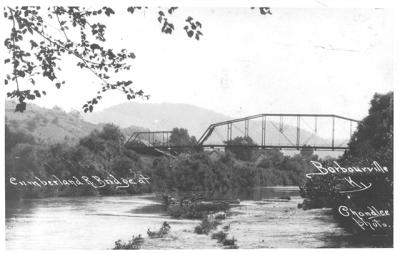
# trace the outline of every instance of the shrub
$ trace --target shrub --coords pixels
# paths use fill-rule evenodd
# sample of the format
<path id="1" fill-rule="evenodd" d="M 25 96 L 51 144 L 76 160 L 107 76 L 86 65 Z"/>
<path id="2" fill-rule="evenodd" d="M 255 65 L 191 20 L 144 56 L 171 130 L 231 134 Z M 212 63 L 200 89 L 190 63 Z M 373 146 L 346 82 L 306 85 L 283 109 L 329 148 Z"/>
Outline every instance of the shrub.
<path id="1" fill-rule="evenodd" d="M 128 250 L 139 250 L 144 241 L 144 237 L 143 239 L 139 233 L 139 235 L 138 237 L 132 236 L 132 239 L 127 242 L 125 242 L 121 240 L 115 241 L 115 245 L 113 249 L 115 250 L 119 250 L 123 249 Z"/>
<path id="2" fill-rule="evenodd" d="M 161 238 L 165 236 L 169 231 L 171 227 L 170 226 L 167 222 L 164 222 L 162 226 L 159 230 L 160 231 L 154 232 L 150 231 L 150 229 L 148 229 L 147 233 L 150 238 Z"/>
<path id="3" fill-rule="evenodd" d="M 223 243 L 221 242 L 225 241 L 226 238 L 228 234 L 222 231 L 220 231 L 216 233 L 213 233 L 211 238 L 213 239 L 217 239 L 218 243 Z"/>
<path id="4" fill-rule="evenodd" d="M 215 220 L 211 220 L 207 217 L 203 219 L 200 225 L 196 226 L 194 232 L 198 234 L 208 234 L 211 230 L 215 229 L 219 224 L 220 226 L 220 222 L 219 222 Z"/>
<path id="5" fill-rule="evenodd" d="M 168 206 L 167 211 L 168 215 L 170 215 L 175 218 L 199 219 L 203 219 L 209 214 L 223 211 L 227 211 L 229 208 L 229 204 L 224 202 L 195 202 L 184 205 L 174 204 Z"/>
<path id="6" fill-rule="evenodd" d="M 232 246 L 236 245 L 236 241 L 237 241 L 234 237 L 231 239 L 226 239 L 223 241 L 223 245 L 226 246 Z"/>
<path id="7" fill-rule="evenodd" d="M 226 218 L 226 214 L 225 213 L 222 213 L 215 215 L 215 219 L 220 220 L 225 219 Z"/>

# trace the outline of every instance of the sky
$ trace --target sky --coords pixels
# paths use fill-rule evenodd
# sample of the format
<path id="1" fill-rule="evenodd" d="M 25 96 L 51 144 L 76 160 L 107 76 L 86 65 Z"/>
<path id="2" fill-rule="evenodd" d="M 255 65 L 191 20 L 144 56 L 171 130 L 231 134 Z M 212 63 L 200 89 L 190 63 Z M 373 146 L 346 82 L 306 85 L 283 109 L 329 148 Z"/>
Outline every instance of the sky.
<path id="1" fill-rule="evenodd" d="M 184 103 L 202 107 L 234 117 L 239 117 L 262 113 L 322 113 L 335 114 L 361 120 L 367 114 L 370 100 L 375 92 L 382 93 L 393 90 L 393 63 L 392 12 L 388 10 L 368 8 L 358 9 L 345 8 L 337 9 L 311 8 L 272 8 L 272 15 L 261 15 L 255 10 L 248 8 L 179 8 L 172 17 L 176 28 L 172 35 L 161 34 L 161 25 L 156 21 L 158 9 L 152 8 L 132 14 L 127 13 L 125 8 L 115 8 L 118 15 L 102 20 L 108 26 L 106 34 L 107 45 L 114 48 L 126 48 L 134 52 L 137 57 L 132 63 L 132 70 L 117 75 L 122 79 L 132 79 L 134 88 L 143 90 L 150 95 L 150 100 L 134 100 L 145 103 Z M 100 86 L 100 81 L 89 72 L 78 69 L 71 59 L 65 59 L 63 72 L 59 74 L 68 83 L 59 90 L 45 81 L 48 95 L 34 103 L 50 108 L 56 105 L 67 111 L 80 108 L 87 100 L 93 97 Z M 203 36 L 199 41 L 188 38 L 183 29 L 185 18 L 190 15 L 202 23 Z M 94 110 L 98 111 L 127 101 L 122 93 L 109 92 Z"/>

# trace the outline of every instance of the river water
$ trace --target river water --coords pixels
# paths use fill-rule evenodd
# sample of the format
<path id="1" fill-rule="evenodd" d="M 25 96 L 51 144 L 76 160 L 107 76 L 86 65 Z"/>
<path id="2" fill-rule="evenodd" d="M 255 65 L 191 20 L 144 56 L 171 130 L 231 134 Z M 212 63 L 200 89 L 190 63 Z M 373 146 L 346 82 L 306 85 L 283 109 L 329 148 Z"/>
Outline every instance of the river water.
<path id="1" fill-rule="evenodd" d="M 73 197 L 24 200 L 6 203 L 6 249 L 112 249 L 115 241 L 119 239 L 126 241 L 130 239 L 132 235 L 141 235 L 147 238 L 147 229 L 154 231 L 158 230 L 163 222 L 167 221 L 171 227 L 170 233 L 164 238 L 158 239 L 146 239 L 142 249 L 158 249 L 181 248 L 195 249 L 206 248 L 222 248 L 219 244 L 208 235 L 198 235 L 193 232 L 194 227 L 200 223 L 198 220 L 173 219 L 166 215 L 153 194 L 146 195 L 93 197 Z M 229 237 L 234 236 L 240 248 L 301 247 L 360 247 L 371 246 L 366 242 L 357 242 L 347 233 L 337 225 L 329 213 L 328 209 L 309 210 L 305 211 L 297 208 L 297 204 L 303 201 L 298 194 L 298 187 L 264 187 L 255 189 L 251 194 L 241 198 L 241 203 L 231 209 L 233 215 L 224 220 L 222 226 L 229 225 Z M 284 202 L 265 201 L 268 199 L 288 196 L 291 200 Z"/>

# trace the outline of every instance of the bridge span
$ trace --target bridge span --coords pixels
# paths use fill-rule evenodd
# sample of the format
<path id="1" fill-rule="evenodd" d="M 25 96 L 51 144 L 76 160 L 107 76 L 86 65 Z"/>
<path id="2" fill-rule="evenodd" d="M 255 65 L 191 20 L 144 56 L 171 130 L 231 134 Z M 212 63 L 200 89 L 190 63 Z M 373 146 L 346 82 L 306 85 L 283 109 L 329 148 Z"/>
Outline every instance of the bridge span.
<path id="1" fill-rule="evenodd" d="M 149 149 L 149 148 L 165 150 L 179 148 L 224 148 L 232 146 L 265 149 L 301 149 L 305 147 L 316 150 L 346 150 L 352 135 L 360 122 L 357 120 L 341 116 L 330 114 L 277 114 L 260 114 L 211 124 L 200 137 L 195 144 L 187 145 L 177 145 L 172 142 L 170 138 L 172 131 L 161 131 L 133 132 L 127 142 L 133 149 Z"/>

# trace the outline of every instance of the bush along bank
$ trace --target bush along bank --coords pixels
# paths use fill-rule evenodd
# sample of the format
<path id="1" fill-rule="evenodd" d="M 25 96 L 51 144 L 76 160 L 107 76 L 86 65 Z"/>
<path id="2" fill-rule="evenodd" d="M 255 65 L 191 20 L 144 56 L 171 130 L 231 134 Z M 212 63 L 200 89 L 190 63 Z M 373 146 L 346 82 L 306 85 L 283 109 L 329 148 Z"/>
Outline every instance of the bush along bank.
<path id="1" fill-rule="evenodd" d="M 140 233 L 138 236 L 132 236 L 132 239 L 126 242 L 119 240 L 115 241 L 115 245 L 113 249 L 116 250 L 140 250 L 145 241 L 145 238 L 143 238 Z M 158 231 L 151 231 L 149 228 L 147 232 L 149 240 L 150 239 L 159 238 L 162 238 L 168 234 L 171 228 L 171 226 L 166 222 L 164 222 L 161 227 Z"/>
<path id="2" fill-rule="evenodd" d="M 194 228 L 193 232 L 197 234 L 203 234 L 208 235 L 222 224 L 221 220 L 225 219 L 229 215 L 229 209 L 235 205 L 240 204 L 240 200 L 226 200 L 205 198 L 193 193 L 188 196 L 188 192 L 184 197 L 172 197 L 171 195 L 165 194 L 160 195 L 164 202 L 167 213 L 174 218 L 194 219 L 201 220 L 200 224 Z M 225 231 L 221 231 L 218 233 L 213 233 L 210 238 L 218 240 L 222 247 L 227 248 L 234 249 L 238 248 L 235 238 L 229 239 L 228 240 L 226 231 L 230 229 L 230 226 L 223 226 Z"/>

